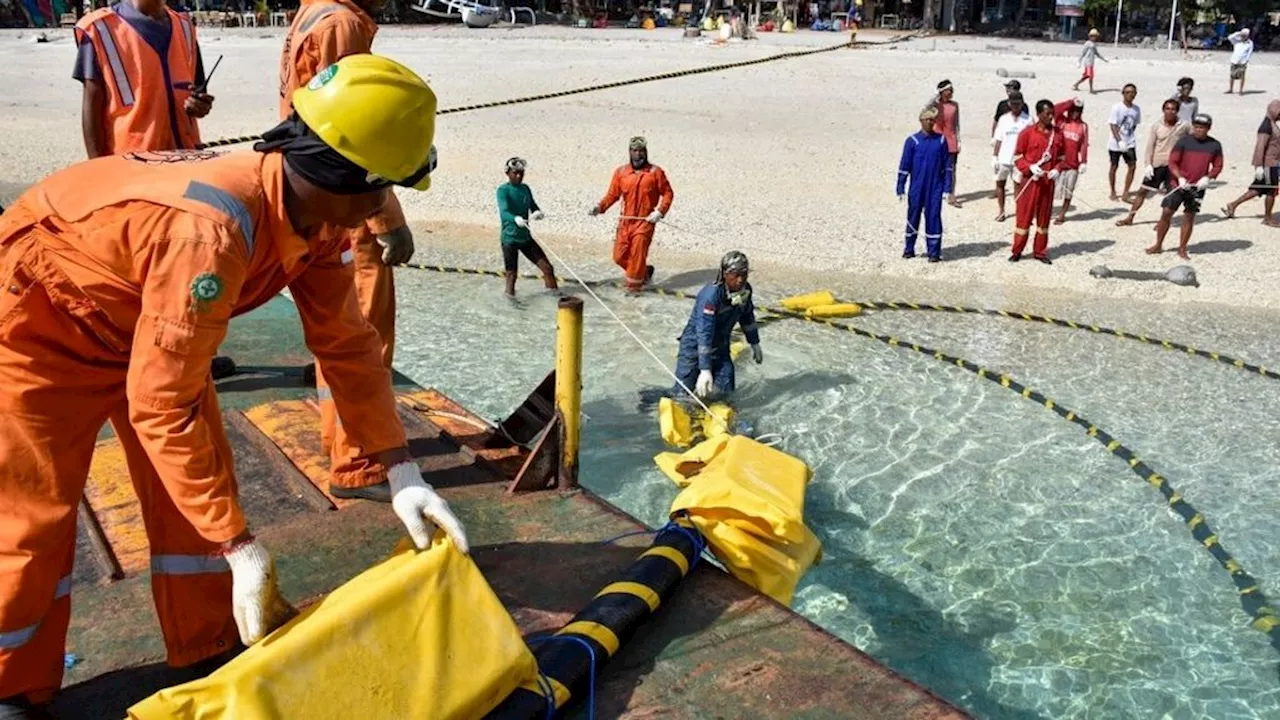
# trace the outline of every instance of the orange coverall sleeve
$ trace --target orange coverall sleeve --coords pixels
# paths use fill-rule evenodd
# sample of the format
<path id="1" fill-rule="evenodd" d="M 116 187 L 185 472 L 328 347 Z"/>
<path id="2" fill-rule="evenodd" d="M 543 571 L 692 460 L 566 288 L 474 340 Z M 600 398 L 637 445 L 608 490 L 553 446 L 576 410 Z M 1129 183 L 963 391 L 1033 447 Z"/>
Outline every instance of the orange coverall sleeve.
<path id="1" fill-rule="evenodd" d="M 657 210 L 665 216 L 668 212 L 672 204 L 674 196 L 672 188 L 663 170 L 659 168 L 656 171 L 658 187 L 660 194 L 660 200 Z"/>
<path id="2" fill-rule="evenodd" d="M 607 191 L 604 197 L 597 206 L 601 213 L 606 212 L 620 197 L 622 192 L 621 185 L 622 168 L 618 168 L 613 174 Z"/>
<path id="3" fill-rule="evenodd" d="M 342 262 L 340 249 L 318 258 L 289 286 L 299 312 L 307 346 L 315 356 L 329 386 L 339 418 L 347 435 L 365 456 L 406 447 L 406 436 L 397 412 L 390 371 L 383 365 L 381 341 L 375 329 L 362 317 L 357 299 L 351 266 Z"/>
<path id="4" fill-rule="evenodd" d="M 247 273 L 248 257 L 244 239 L 207 220 L 166 208 L 129 213 L 129 223 L 163 228 L 167 237 L 149 244 L 147 257 L 136 260 L 148 267 L 141 291 L 141 313 L 135 327 L 126 383 L 130 422 L 158 476 L 179 510 L 201 536 L 212 542 L 226 542 L 244 531 L 246 524 L 237 498 L 232 456 L 220 448 L 217 433 L 200 407 L 210 384 L 210 362 L 226 334 L 231 313 Z"/>
<path id="5" fill-rule="evenodd" d="M 321 25 L 308 33 L 300 57 L 300 65 L 305 63 L 310 66 L 297 68 L 299 78 L 310 79 L 320 70 L 349 55 L 370 53 L 373 39 L 355 15 L 349 12 L 334 12 L 320 20 Z"/>
<path id="6" fill-rule="evenodd" d="M 389 191 L 386 202 L 381 210 L 367 220 L 366 225 L 369 231 L 376 236 L 386 234 L 405 226 L 407 222 L 400 204 L 394 192 Z"/>

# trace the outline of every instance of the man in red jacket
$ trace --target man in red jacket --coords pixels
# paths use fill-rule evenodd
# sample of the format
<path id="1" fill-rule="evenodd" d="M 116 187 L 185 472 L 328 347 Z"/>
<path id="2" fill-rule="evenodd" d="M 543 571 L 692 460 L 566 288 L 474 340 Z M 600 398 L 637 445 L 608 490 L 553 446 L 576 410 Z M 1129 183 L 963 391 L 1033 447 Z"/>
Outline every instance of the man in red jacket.
<path id="1" fill-rule="evenodd" d="M 1064 155 L 1064 141 L 1061 133 L 1054 123 L 1054 104 L 1047 99 L 1036 103 L 1037 122 L 1020 133 L 1015 147 L 1014 162 L 1018 170 L 1026 180 L 1017 200 L 1015 228 L 1010 262 L 1020 261 L 1033 220 L 1036 227 L 1033 252 L 1035 258 L 1045 264 L 1052 264 L 1047 255 L 1048 227 L 1052 213 L 1054 187 L 1060 173 L 1058 169 Z"/>
<path id="2" fill-rule="evenodd" d="M 1082 118 L 1084 103 L 1078 97 L 1055 104 L 1055 113 L 1064 142 L 1064 159 L 1060 167 L 1061 173 L 1058 180 L 1058 193 L 1062 198 L 1062 205 L 1053 224 L 1063 224 L 1079 176 L 1085 173 L 1087 167 L 1089 128 Z"/>

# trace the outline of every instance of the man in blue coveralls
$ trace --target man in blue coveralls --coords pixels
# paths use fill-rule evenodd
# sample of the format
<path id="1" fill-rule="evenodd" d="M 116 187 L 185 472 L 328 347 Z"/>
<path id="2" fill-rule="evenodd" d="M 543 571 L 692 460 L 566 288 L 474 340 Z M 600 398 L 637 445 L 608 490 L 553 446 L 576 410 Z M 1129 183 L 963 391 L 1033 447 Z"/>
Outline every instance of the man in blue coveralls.
<path id="1" fill-rule="evenodd" d="M 915 258 L 915 247 L 922 211 L 924 216 L 926 248 L 929 262 L 941 261 L 942 218 L 941 214 L 943 198 L 952 194 L 954 170 L 944 136 L 933 131 L 938 109 L 930 107 L 923 110 L 919 116 L 921 131 L 910 136 L 905 140 L 897 179 L 896 192 L 899 199 L 907 201 L 907 218 L 903 259 Z M 910 191 L 906 192 L 907 180 L 910 179 Z"/>
<path id="2" fill-rule="evenodd" d="M 750 346 L 754 361 L 758 364 L 763 360 L 748 279 L 748 259 L 741 251 L 730 251 L 722 258 L 716 281 L 698 292 L 690 318 L 680 337 L 679 353 L 675 373 L 685 388 L 692 388 L 697 396 L 706 398 L 716 392 L 729 393 L 735 389 L 735 369 L 730 353 L 730 337 L 734 326 L 740 324 Z M 672 391 L 678 397 L 684 390 L 678 384 Z"/>

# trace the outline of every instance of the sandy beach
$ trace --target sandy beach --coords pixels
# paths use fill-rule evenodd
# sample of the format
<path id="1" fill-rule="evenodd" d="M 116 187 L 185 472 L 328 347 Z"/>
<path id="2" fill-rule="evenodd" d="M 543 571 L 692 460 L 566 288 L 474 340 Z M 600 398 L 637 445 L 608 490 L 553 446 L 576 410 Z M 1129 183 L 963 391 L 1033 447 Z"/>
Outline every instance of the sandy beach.
<path id="1" fill-rule="evenodd" d="M 666 169 L 676 194 L 669 227 L 660 227 L 651 257 L 661 272 L 694 267 L 730 248 L 741 248 L 763 265 L 834 274 L 915 299 L 947 289 L 945 295 L 1080 294 L 1171 303 L 1200 302 L 1280 309 L 1280 231 L 1260 225 L 1262 202 L 1255 199 L 1228 221 L 1217 211 L 1251 182 L 1253 138 L 1280 75 L 1275 56 L 1255 54 L 1248 75 L 1250 94 L 1225 96 L 1228 54 L 1103 47 L 1110 64 L 1098 63 L 1097 95 L 1083 94 L 1091 136 L 1091 162 L 1076 191 L 1077 210 L 1051 232 L 1052 266 L 1005 262 L 1014 222 L 997 223 L 991 193 L 989 133 L 994 106 L 1004 95 L 999 69 L 1036 75 L 1021 78 L 1028 101 L 1071 97 L 1079 45 L 944 36 L 792 59 L 752 67 L 441 117 L 436 125 L 440 164 L 429 194 L 400 194 L 407 214 L 420 232 L 418 261 L 431 262 L 459 249 L 494 247 L 491 266 L 498 266 L 494 194 L 505 158 L 518 154 L 530 162 L 527 180 L 548 216 L 536 229 L 567 257 L 607 259 L 616 209 L 607 217 L 589 218 L 586 209 L 604 193 L 612 168 L 625 161 L 628 138 L 646 135 L 652 160 Z M 454 27 L 384 27 L 374 48 L 413 67 L 431 81 L 443 109 L 841 43 L 844 33 L 763 34 L 760 40 L 719 46 L 683 37 L 680 30 L 600 31 L 553 27 L 477 30 Z M 1095 265 L 1155 275 L 1181 263 L 1171 250 L 1158 257 L 1144 255 L 1160 210 L 1150 199 L 1131 229 L 1113 226 L 1124 207 L 1107 199 L 1106 119 L 1125 81 L 1138 84 L 1142 139 L 1181 75 L 1195 77 L 1202 110 L 1215 118 L 1212 134 L 1225 146 L 1226 169 L 1208 194 L 1189 250 L 1202 287 L 1185 289 L 1161 280 L 1096 280 L 1087 273 Z M 29 30 L 0 32 L 0 83 L 5 109 L 0 119 L 0 202 L 54 170 L 82 159 L 79 86 L 70 76 L 75 51 L 70 31 L 51 31 L 41 44 Z M 893 192 L 902 140 L 917 128 L 915 114 L 943 77 L 953 81 L 962 115 L 958 193 L 965 207 L 945 210 L 944 263 L 900 259 L 903 211 Z M 225 56 L 210 88 L 218 100 L 201 128 L 205 140 L 263 131 L 275 122 L 281 29 L 199 29 L 206 66 Z M 888 32 L 863 32 L 859 39 L 886 41 Z M 1165 247 L 1176 247 L 1176 226 Z"/>

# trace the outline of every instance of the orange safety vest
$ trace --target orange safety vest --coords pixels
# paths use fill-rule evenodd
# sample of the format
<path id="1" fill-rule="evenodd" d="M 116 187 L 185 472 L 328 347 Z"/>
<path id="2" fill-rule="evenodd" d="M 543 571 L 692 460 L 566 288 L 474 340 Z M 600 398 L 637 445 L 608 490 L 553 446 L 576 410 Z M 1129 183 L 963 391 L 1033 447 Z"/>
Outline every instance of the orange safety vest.
<path id="1" fill-rule="evenodd" d="M 195 29 L 189 17 L 167 8 L 171 29 L 168 58 L 160 58 L 151 46 L 111 6 L 88 13 L 76 24 L 77 40 L 82 43 L 86 37 L 93 44 L 108 91 L 106 144 L 109 153 L 116 154 L 133 151 L 156 151 L 194 148 L 200 141 L 196 120 L 185 113 L 184 104 L 194 88 L 197 62 L 197 45 Z"/>
<path id="2" fill-rule="evenodd" d="M 292 23 L 283 45 L 280 68 L 280 118 L 287 118 L 293 110 L 291 100 L 293 92 L 307 83 L 315 73 L 344 56 L 371 52 L 372 43 L 377 30 L 377 24 L 363 9 L 351 2 L 340 0 L 304 0 Z M 304 58 L 302 54 L 309 36 L 322 32 L 332 33 L 335 37 L 326 49 L 335 53 L 335 57 Z M 311 67 L 318 62 L 323 64 L 317 67 Z"/>

